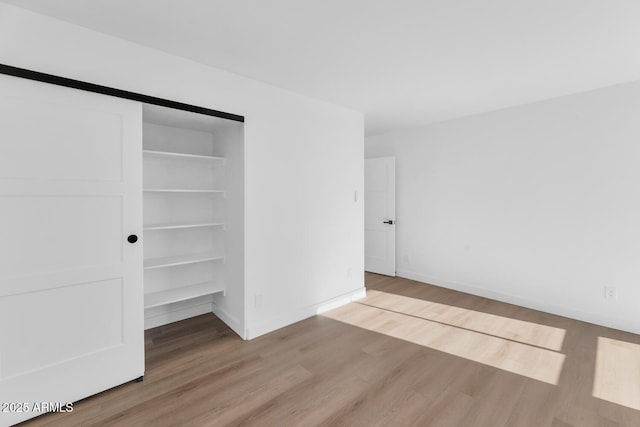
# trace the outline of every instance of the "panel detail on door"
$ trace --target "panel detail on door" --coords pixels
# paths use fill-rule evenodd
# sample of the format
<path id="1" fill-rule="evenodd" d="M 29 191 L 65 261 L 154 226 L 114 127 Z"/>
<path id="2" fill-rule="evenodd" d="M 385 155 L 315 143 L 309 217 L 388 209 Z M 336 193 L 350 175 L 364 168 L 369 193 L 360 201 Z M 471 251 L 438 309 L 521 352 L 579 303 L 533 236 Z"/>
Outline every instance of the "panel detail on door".
<path id="1" fill-rule="evenodd" d="M 63 104 L 51 103 L 35 103 L 13 98 L 12 103 L 0 103 L 0 115 L 13 118 L 9 121 L 3 121 L 0 130 L 0 169 L 0 178 L 102 181 L 122 181 L 122 115 L 114 112 L 80 108 Z"/>
<path id="2" fill-rule="evenodd" d="M 121 278 L 80 284 L 29 294 L 0 298 L 0 323 L 12 326 L 0 328 L 0 347 L 2 351 L 0 362 L 0 378 L 2 379 L 48 367 L 119 345 L 123 344 L 123 283 Z M 29 322 L 12 322 L 15 318 L 33 319 Z M 45 323 L 36 319 L 46 319 Z M 80 324 L 76 319 L 84 319 Z"/>
<path id="3" fill-rule="evenodd" d="M 142 107 L 139 103 L 12 77 L 0 76 L 0 263 L 0 402 L 74 402 L 143 375 L 144 367 L 142 243 L 127 243 L 128 234 L 142 235 Z M 11 425 L 38 415 L 38 410 L 26 413 L 0 413 L 0 426 Z"/>
<path id="4" fill-rule="evenodd" d="M 0 197 L 0 209 L 3 219 L 0 223 L 0 242 L 10 242 L 19 243 L 12 247 L 4 247 L 0 249 L 0 280 L 4 279 L 57 271 L 64 271 L 104 265 L 122 264 L 123 211 L 122 198 L 117 196 L 95 197 Z"/>

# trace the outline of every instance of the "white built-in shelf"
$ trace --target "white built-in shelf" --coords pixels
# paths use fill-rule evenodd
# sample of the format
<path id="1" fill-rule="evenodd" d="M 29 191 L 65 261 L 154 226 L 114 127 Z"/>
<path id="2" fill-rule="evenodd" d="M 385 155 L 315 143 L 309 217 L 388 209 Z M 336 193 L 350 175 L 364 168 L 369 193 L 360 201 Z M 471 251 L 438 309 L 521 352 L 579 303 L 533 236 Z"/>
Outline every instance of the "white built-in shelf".
<path id="1" fill-rule="evenodd" d="M 170 152 L 147 150 L 143 150 L 144 156 L 151 157 L 167 159 L 194 159 L 199 160 L 220 161 L 224 162 L 226 158 L 222 157 L 205 155 L 199 155 L 182 153 Z"/>
<path id="2" fill-rule="evenodd" d="M 146 294 L 144 298 L 144 303 L 145 309 L 186 300 L 225 291 L 225 288 L 222 284 L 213 282 L 206 282 L 202 283 L 181 287 L 163 291 Z"/>
<path id="3" fill-rule="evenodd" d="M 167 267 L 190 264 L 209 261 L 224 260 L 224 256 L 220 256 L 216 254 L 207 252 L 203 253 L 189 254 L 165 257 L 149 258 L 144 260 L 144 269 L 151 269 Z"/>
<path id="4" fill-rule="evenodd" d="M 197 223 L 161 223 L 144 225 L 143 229 L 146 231 L 151 230 L 160 230 L 183 229 L 190 228 L 209 227 L 213 227 L 224 226 L 224 223 L 220 222 L 201 222 Z"/>
<path id="5" fill-rule="evenodd" d="M 145 189 L 142 191 L 149 193 L 220 193 L 222 194 L 226 192 L 224 190 L 210 189 L 178 189 L 156 188 L 151 189 Z"/>

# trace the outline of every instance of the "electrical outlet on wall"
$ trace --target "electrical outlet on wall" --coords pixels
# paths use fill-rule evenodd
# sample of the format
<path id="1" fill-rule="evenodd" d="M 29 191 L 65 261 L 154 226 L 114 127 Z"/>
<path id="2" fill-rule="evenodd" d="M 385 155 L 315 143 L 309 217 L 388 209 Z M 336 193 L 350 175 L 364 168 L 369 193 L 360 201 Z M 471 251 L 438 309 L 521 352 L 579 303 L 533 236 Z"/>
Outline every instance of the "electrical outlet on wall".
<path id="1" fill-rule="evenodd" d="M 605 291 L 605 299 L 617 299 L 618 293 L 617 287 L 613 286 L 606 286 L 604 287 Z"/>

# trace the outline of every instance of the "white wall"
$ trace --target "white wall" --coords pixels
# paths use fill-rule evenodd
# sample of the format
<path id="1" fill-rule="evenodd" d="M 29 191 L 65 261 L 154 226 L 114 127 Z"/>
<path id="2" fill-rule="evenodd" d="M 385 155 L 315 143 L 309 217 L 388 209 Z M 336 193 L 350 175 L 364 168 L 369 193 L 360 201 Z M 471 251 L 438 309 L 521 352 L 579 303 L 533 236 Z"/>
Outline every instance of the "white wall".
<path id="1" fill-rule="evenodd" d="M 442 123 L 418 130 L 394 133 L 367 138 L 365 145 L 366 157 L 397 155 L 397 265 L 398 275 L 633 332 L 640 333 L 640 165 L 640 83 L 632 83 Z M 618 300 L 604 300 L 604 285 L 618 287 Z"/>
<path id="2" fill-rule="evenodd" d="M 354 202 L 353 192 L 363 190 L 363 117 L 360 113 L 332 105 L 125 41 L 17 8 L 0 4 L 0 62 L 7 64 L 238 114 L 245 116 L 245 232 L 246 336 L 253 337 L 309 316 L 326 303 L 344 298 L 363 289 L 363 204 Z M 262 295 L 260 308 L 255 308 L 255 295 Z"/>
<path id="3" fill-rule="evenodd" d="M 224 177 L 225 196 L 223 201 L 225 208 L 224 220 L 225 224 L 224 238 L 225 258 L 224 278 L 227 288 L 224 296 L 220 294 L 214 295 L 214 300 L 213 312 L 227 324 L 235 330 L 242 330 L 246 318 L 245 313 L 244 266 L 244 243 L 245 239 L 244 228 L 244 161 L 243 126 L 238 123 L 230 122 L 225 126 L 217 129 L 214 134 L 214 139 L 217 153 L 225 158 Z"/>

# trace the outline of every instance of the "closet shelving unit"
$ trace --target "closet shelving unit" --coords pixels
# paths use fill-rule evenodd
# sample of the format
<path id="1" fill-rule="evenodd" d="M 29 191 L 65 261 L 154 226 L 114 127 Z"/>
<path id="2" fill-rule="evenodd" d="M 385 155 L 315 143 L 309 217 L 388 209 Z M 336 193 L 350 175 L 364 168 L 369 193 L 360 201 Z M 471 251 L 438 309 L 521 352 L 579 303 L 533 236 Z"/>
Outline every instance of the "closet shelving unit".
<path id="1" fill-rule="evenodd" d="M 158 268 L 162 268 L 203 262 L 219 260 L 224 260 L 224 256 L 219 256 L 212 253 L 208 253 L 204 253 L 188 254 L 146 259 L 144 263 L 144 268 L 147 270 Z"/>
<path id="2" fill-rule="evenodd" d="M 157 230 L 162 230 L 179 229 L 190 228 L 211 227 L 224 226 L 224 223 L 220 222 L 203 222 L 201 223 L 166 223 L 148 224 L 144 226 L 144 231 Z"/>
<path id="3" fill-rule="evenodd" d="M 220 286 L 216 287 L 216 284 L 212 282 L 204 282 L 196 284 L 182 287 L 175 289 L 145 295 L 145 308 L 152 308 L 160 306 L 183 301 L 219 292 L 224 292 L 224 287 Z"/>
<path id="4" fill-rule="evenodd" d="M 145 192 L 168 193 L 220 193 L 224 194 L 224 190 L 210 189 L 190 189 L 178 188 L 174 189 L 170 188 L 150 188 L 144 190 Z"/>
<path id="5" fill-rule="evenodd" d="M 227 293 L 223 270 L 225 261 L 224 234 L 226 230 L 224 216 L 226 158 L 215 154 L 216 146 L 213 134 L 197 129 L 189 129 L 185 124 L 165 123 L 158 119 L 145 123 L 143 140 L 144 206 L 144 229 L 145 311 L 189 300 Z"/>
<path id="6" fill-rule="evenodd" d="M 144 155 L 148 157 L 152 157 L 174 159 L 190 159 L 210 161 L 220 161 L 224 162 L 224 157 L 204 155 L 198 155 L 185 153 L 181 153 L 161 151 L 147 150 L 143 150 Z"/>

